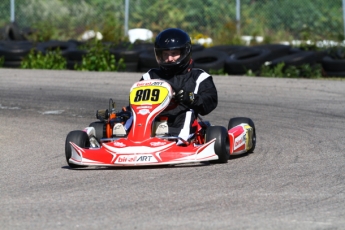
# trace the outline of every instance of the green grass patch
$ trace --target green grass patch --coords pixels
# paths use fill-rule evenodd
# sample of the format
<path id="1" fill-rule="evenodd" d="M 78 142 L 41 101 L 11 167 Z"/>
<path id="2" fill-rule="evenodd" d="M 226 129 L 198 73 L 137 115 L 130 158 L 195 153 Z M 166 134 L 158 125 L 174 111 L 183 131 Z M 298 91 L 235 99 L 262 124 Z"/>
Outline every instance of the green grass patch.
<path id="1" fill-rule="evenodd" d="M 53 51 L 48 51 L 47 53 L 43 54 L 42 52 L 36 51 L 33 48 L 30 52 L 24 59 L 21 63 L 21 68 L 24 69 L 48 69 L 61 70 L 66 69 L 67 63 L 66 59 L 61 55 L 60 49 L 57 49 Z"/>
<path id="2" fill-rule="evenodd" d="M 82 71 L 120 71 L 125 69 L 125 66 L 124 61 L 122 58 L 117 61 L 116 62 L 115 55 L 111 54 L 110 53 L 107 46 L 96 40 L 92 42 L 90 46 L 86 46 L 87 51 L 88 50 L 87 54 L 83 56 L 82 61 L 82 63 L 78 65 L 77 63 L 74 68 L 74 69 Z"/>
<path id="3" fill-rule="evenodd" d="M 246 75 L 249 76 L 261 76 L 265 77 L 284 78 L 311 78 L 313 79 L 318 78 L 322 78 L 322 66 L 319 64 L 313 65 L 305 64 L 298 66 L 286 66 L 283 62 L 273 66 L 267 65 L 263 65 L 260 70 L 256 73 L 255 73 L 250 70 L 247 71 Z"/>

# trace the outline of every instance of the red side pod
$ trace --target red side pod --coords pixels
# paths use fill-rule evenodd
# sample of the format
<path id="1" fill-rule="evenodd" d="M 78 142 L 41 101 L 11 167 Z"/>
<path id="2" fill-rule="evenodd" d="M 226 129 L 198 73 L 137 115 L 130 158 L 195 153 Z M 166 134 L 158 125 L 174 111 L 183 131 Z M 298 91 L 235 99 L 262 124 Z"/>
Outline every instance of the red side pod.
<path id="1" fill-rule="evenodd" d="M 234 137 L 233 133 L 229 132 L 231 131 L 229 129 L 228 133 L 230 145 L 230 155 L 233 153 L 234 149 Z"/>
<path id="2" fill-rule="evenodd" d="M 236 126 L 229 130 L 228 131 L 229 138 L 230 142 L 230 154 L 233 154 L 234 153 L 235 143 L 235 139 L 246 131 L 245 130 L 242 126 Z"/>

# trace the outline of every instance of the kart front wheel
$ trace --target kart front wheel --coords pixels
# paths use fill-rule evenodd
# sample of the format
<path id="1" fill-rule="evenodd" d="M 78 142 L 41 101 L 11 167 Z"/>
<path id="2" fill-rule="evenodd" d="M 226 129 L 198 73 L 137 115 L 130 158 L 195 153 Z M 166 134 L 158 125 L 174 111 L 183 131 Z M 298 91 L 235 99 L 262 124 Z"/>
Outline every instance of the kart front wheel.
<path id="1" fill-rule="evenodd" d="M 230 144 L 229 140 L 228 133 L 225 127 L 219 126 L 208 126 L 206 130 L 206 142 L 208 142 L 215 138 L 216 139 L 214 147 L 215 153 L 218 155 L 219 159 L 211 162 L 220 163 L 227 163 L 230 155 Z"/>
<path id="2" fill-rule="evenodd" d="M 92 122 L 89 126 L 89 127 L 93 127 L 95 130 L 96 137 L 99 142 L 104 136 L 105 138 L 105 123 L 100 121 L 96 121 L 98 122 Z"/>
<path id="3" fill-rule="evenodd" d="M 72 152 L 72 148 L 70 144 L 70 142 L 72 142 L 79 146 L 83 148 L 90 147 L 90 143 L 89 138 L 86 132 L 79 130 L 75 130 L 77 131 L 72 131 L 67 135 L 65 143 L 65 152 L 66 160 L 68 164 L 71 168 L 78 168 L 87 167 L 85 166 L 77 165 L 69 162 L 70 157 L 71 159 Z"/>

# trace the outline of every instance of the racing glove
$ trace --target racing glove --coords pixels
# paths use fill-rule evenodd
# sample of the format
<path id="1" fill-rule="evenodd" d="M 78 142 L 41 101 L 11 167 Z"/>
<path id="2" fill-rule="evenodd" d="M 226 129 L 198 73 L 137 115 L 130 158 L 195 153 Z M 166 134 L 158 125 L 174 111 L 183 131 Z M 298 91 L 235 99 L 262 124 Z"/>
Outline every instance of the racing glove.
<path id="1" fill-rule="evenodd" d="M 182 103 L 186 105 L 190 105 L 193 104 L 195 96 L 193 92 L 188 92 L 182 89 L 180 90 L 179 90 L 177 94 L 175 96 L 175 101 L 178 103 Z"/>

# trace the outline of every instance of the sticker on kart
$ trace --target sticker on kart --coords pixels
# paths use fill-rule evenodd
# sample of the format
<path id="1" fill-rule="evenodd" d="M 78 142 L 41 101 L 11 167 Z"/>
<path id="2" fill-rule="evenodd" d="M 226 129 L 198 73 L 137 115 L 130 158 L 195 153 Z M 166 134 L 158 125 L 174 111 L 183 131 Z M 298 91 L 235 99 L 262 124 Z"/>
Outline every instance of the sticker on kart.
<path id="1" fill-rule="evenodd" d="M 166 87 L 162 86 L 150 85 L 148 86 L 141 86 L 133 89 L 130 93 L 130 104 L 135 105 L 139 105 L 152 104 L 152 105 L 156 104 L 160 104 L 168 97 L 169 91 Z"/>
<path id="2" fill-rule="evenodd" d="M 140 155 L 122 155 L 118 156 L 115 162 L 116 163 L 125 164 L 142 163 L 156 163 L 158 162 L 156 158 L 151 154 L 142 154 Z"/>

